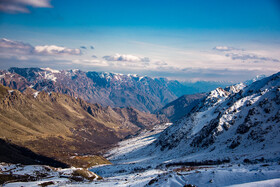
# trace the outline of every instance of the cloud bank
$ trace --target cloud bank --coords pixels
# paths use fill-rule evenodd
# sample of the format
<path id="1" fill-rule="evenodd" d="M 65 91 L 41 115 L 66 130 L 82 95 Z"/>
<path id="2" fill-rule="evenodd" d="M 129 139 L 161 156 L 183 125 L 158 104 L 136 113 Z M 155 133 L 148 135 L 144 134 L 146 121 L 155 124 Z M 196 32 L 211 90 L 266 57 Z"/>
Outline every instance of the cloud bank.
<path id="1" fill-rule="evenodd" d="M 0 11 L 8 13 L 30 13 L 30 10 L 27 8 L 29 7 L 42 8 L 50 8 L 53 6 L 50 4 L 50 0 L 1 0 L 0 3 Z"/>
<path id="2" fill-rule="evenodd" d="M 240 60 L 244 62 L 252 62 L 256 63 L 263 62 L 280 62 L 280 60 L 276 59 L 277 58 L 268 57 L 257 54 L 256 54 L 253 52 L 249 52 L 243 49 L 233 48 L 235 47 L 223 46 L 216 46 L 212 49 L 220 52 L 224 52 L 222 54 L 227 57 L 231 58 L 233 60 Z"/>
<path id="3" fill-rule="evenodd" d="M 242 54 L 232 53 L 227 53 L 225 56 L 229 57 L 233 60 L 240 60 L 244 61 L 249 60 L 255 60 L 252 62 L 258 62 L 265 61 L 280 62 L 279 60 L 274 58 L 268 57 L 264 57 L 253 54 Z"/>

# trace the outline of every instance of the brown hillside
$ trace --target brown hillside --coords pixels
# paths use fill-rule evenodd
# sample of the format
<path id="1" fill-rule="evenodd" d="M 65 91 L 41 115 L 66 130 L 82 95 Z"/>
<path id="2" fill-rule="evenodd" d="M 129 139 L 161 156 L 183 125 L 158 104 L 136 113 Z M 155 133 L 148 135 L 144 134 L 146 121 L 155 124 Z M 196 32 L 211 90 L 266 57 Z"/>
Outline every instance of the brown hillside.
<path id="1" fill-rule="evenodd" d="M 23 93 L 4 86 L 0 84 L 0 138 L 11 141 L 11 142 L 20 146 L 26 147 L 35 152 L 43 155 L 65 161 L 69 163 L 68 159 L 70 155 L 96 154 L 105 149 L 111 146 L 122 138 L 128 135 L 134 134 L 142 128 L 150 127 L 159 122 L 155 115 L 143 113 L 132 108 L 126 109 L 113 109 L 109 107 L 103 107 L 97 104 L 90 104 L 80 99 L 57 93 L 51 93 L 41 92 L 35 97 L 34 90 L 30 89 Z"/>

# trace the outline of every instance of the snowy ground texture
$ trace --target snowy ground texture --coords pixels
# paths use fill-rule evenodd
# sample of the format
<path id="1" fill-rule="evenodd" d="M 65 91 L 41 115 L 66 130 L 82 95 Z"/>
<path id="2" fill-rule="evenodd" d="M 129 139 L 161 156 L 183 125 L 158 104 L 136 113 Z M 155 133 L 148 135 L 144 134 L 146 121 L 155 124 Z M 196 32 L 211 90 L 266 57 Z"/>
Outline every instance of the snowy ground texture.
<path id="1" fill-rule="evenodd" d="M 81 182 L 73 181 L 69 177 L 75 168 L 48 170 L 49 167 L 41 166 L 25 166 L 6 164 L 2 163 L 0 167 L 1 173 L 11 173 L 21 175 L 27 175 L 35 176 L 39 173 L 44 173 L 48 176 L 38 181 L 9 183 L 3 186 L 39 186 L 51 182 L 51 186 L 140 186 L 172 186 L 177 187 L 189 184 L 200 186 L 229 186 L 233 185 L 242 186 L 280 186 L 280 163 L 276 162 L 265 162 L 254 164 L 250 163 L 232 164 L 228 163 L 217 165 L 210 165 L 190 166 L 180 165 L 168 166 L 169 160 L 165 162 L 161 159 L 157 159 L 144 155 L 138 155 L 136 158 L 132 151 L 140 150 L 153 143 L 163 129 L 171 124 L 167 124 L 164 126 L 157 126 L 151 131 L 147 131 L 142 133 L 136 137 L 120 142 L 119 146 L 109 151 L 107 155 L 113 163 L 113 165 L 94 166 L 91 170 L 104 178 L 100 180 L 88 181 L 86 180 Z"/>
<path id="2" fill-rule="evenodd" d="M 156 129 L 151 132 L 146 132 L 137 137 L 120 142 L 118 147 L 108 152 L 109 157 L 113 163 L 113 165 L 97 166 L 90 170 L 104 177 L 102 181 L 95 182 L 95 186 L 175 186 L 183 186 L 187 184 L 190 184 L 198 186 L 228 186 L 235 185 L 256 186 L 280 186 L 280 162 L 268 162 L 252 163 L 242 162 L 241 164 L 235 163 L 236 164 L 227 163 L 216 165 L 187 166 L 182 163 L 180 163 L 169 166 L 168 163 L 172 163 L 172 160 L 163 161 L 164 155 L 156 157 L 139 154 L 137 157 L 133 152 L 137 153 L 141 149 L 154 141 L 158 136 L 159 131 Z M 133 151 L 130 148 L 134 147 Z M 200 154 L 196 156 L 199 158 Z M 176 161 L 180 161 L 177 158 Z"/>
<path id="3" fill-rule="evenodd" d="M 47 166 L 39 165 L 26 165 L 16 164 L 0 163 L 0 175 L 1 179 L 7 177 L 13 176 L 15 182 L 4 183 L 4 186 L 12 186 L 16 187 L 21 186 L 44 186 L 48 185 L 59 186 L 64 186 L 68 184 L 77 184 L 81 182 L 87 183 L 94 181 L 99 180 L 100 177 L 94 173 L 84 169 L 80 168 L 68 168 L 64 169 Z M 28 181 L 26 182 L 17 182 L 19 181 Z"/>

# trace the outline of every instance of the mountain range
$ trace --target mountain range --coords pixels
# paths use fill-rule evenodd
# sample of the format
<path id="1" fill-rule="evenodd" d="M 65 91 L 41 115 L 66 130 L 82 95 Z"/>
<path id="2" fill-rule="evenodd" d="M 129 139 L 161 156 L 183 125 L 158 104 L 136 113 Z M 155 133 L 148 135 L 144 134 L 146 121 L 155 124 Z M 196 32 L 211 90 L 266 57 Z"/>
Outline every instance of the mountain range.
<path id="1" fill-rule="evenodd" d="M 57 92 L 80 98 L 91 103 L 98 103 L 103 106 L 120 107 L 133 107 L 141 111 L 148 112 L 154 112 L 174 100 L 183 95 L 193 93 L 197 93 L 203 90 L 197 89 L 201 83 L 202 84 L 205 92 L 210 91 L 213 87 L 224 86 L 226 83 L 217 82 L 183 83 L 173 80 L 168 80 L 164 78 L 153 78 L 146 76 L 140 76 L 133 74 L 124 75 L 124 74 L 100 72 L 86 72 L 79 70 L 55 70 L 48 68 L 11 68 L 7 71 L 0 71 L 0 83 L 6 86 L 23 91 L 27 88 L 30 87 L 38 91 Z"/>

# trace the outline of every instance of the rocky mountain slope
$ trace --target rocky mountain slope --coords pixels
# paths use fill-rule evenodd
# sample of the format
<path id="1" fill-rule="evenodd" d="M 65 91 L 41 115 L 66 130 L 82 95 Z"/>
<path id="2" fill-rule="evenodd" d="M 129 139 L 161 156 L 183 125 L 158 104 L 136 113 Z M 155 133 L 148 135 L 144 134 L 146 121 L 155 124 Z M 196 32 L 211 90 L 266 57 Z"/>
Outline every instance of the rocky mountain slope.
<path id="1" fill-rule="evenodd" d="M 155 113 L 158 114 L 164 115 L 172 122 L 174 122 L 191 112 L 192 109 L 199 103 L 200 103 L 203 98 L 206 98 L 207 93 L 195 93 L 197 94 L 185 95 L 184 95 L 173 101 L 169 103 L 162 108 L 156 111 Z M 258 80 L 260 80 L 265 77 L 264 75 L 260 75 L 250 80 L 248 80 L 244 82 L 233 85 L 227 86 L 223 89 L 230 94 L 233 94 L 239 92 L 240 90 Z"/>
<path id="2" fill-rule="evenodd" d="M 119 108 L 103 107 L 98 104 L 89 104 L 81 99 L 58 93 L 48 93 L 44 91 L 39 92 L 30 88 L 25 89 L 23 93 L 19 91 L 0 85 L 0 138 L 20 146 L 28 148 L 36 153 L 68 162 L 69 155 L 95 154 L 109 147 L 123 138 L 129 135 L 134 134 L 140 130 L 146 128 L 150 128 L 159 123 L 159 121 L 155 115 L 141 112 L 133 108 Z"/>
<path id="3" fill-rule="evenodd" d="M 208 186 L 227 186 L 232 185 L 255 186 L 279 186 L 280 182 L 280 172 L 279 168 L 280 154 L 279 148 L 280 144 L 280 72 L 271 76 L 255 82 L 246 87 L 242 84 L 233 85 L 225 89 L 217 88 L 209 93 L 185 116 L 163 130 L 164 126 L 155 126 L 152 131 L 144 132 L 136 137 L 120 142 L 117 147 L 109 151 L 107 155 L 109 160 L 115 165 L 100 166 L 92 168 L 92 171 L 103 176 L 106 180 L 106 184 L 115 184 L 137 186 L 183 186 L 187 185 Z M 101 187 L 105 183 L 98 183 Z"/>
<path id="4" fill-rule="evenodd" d="M 215 158 L 232 158 L 236 159 L 240 158 L 261 159 L 280 159 L 279 145 L 280 117 L 280 72 L 271 76 L 255 82 L 245 88 L 241 85 L 229 87 L 227 91 L 219 88 L 209 93 L 205 99 L 190 113 L 162 133 L 156 142 L 155 145 L 165 152 L 177 152 L 177 154 L 182 156 L 205 153 L 204 157 L 210 158 L 215 155 Z M 244 152 L 246 149 L 246 155 Z"/>
<path id="5" fill-rule="evenodd" d="M 160 114 L 164 115 L 172 122 L 174 122 L 180 119 L 185 115 L 189 113 L 205 96 L 206 98 L 206 93 L 200 93 L 198 94 L 188 95 L 184 95 L 173 101 L 169 103 L 161 109 L 155 113 L 160 115 Z"/>
<path id="6" fill-rule="evenodd" d="M 280 119 L 280 72 L 271 76 L 255 82 L 245 88 L 243 84 L 234 85 L 225 89 L 217 88 L 206 95 L 191 111 L 155 137 L 153 142 L 139 149 L 134 150 L 124 154 L 119 154 L 112 159 L 115 160 L 125 160 L 128 162 L 136 159 L 145 160 L 142 165 L 149 162 L 154 164 L 184 162 L 189 163 L 193 162 L 214 163 L 230 162 L 235 163 L 239 163 L 244 161 L 252 163 L 257 162 L 273 161 L 278 162 L 280 159 L 279 145 Z"/>

